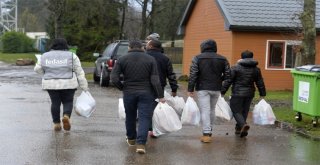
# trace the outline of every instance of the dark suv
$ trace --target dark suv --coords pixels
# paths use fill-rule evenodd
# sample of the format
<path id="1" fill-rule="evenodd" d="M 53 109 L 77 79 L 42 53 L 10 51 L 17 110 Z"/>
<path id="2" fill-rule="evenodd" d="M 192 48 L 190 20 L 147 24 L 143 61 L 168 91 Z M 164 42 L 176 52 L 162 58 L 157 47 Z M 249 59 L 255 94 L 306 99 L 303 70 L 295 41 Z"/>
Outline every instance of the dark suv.
<path id="1" fill-rule="evenodd" d="M 93 78 L 95 82 L 99 82 L 100 86 L 104 86 L 105 87 L 109 86 L 110 80 L 110 74 L 112 70 L 117 59 L 122 56 L 128 53 L 128 41 L 126 40 L 118 40 L 108 45 L 102 54 L 103 55 L 99 54 L 97 59 L 95 62 L 95 66 L 93 76 Z"/>

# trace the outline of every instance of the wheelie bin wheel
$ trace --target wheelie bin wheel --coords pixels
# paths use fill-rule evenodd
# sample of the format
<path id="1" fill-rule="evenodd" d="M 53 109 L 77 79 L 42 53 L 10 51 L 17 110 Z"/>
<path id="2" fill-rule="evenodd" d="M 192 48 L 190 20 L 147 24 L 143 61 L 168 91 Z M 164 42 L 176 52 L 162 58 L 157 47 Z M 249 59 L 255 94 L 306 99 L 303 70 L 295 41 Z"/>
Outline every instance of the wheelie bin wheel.
<path id="1" fill-rule="evenodd" d="M 295 116 L 296 121 L 302 121 L 302 116 L 300 112 L 298 112 Z"/>

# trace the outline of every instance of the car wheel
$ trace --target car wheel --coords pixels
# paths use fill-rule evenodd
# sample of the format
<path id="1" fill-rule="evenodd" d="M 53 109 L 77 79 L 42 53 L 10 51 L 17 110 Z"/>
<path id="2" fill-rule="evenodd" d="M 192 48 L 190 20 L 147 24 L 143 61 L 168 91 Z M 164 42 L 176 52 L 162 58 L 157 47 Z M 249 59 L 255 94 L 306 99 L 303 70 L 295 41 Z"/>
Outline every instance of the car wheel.
<path id="1" fill-rule="evenodd" d="M 100 77 L 97 76 L 98 74 L 96 66 L 93 73 L 93 78 L 94 82 L 99 82 L 100 81 Z"/>
<path id="2" fill-rule="evenodd" d="M 100 76 L 100 86 L 103 87 L 108 87 L 109 85 L 110 80 L 110 76 L 109 72 L 108 72 L 104 69 L 102 69 Z"/>

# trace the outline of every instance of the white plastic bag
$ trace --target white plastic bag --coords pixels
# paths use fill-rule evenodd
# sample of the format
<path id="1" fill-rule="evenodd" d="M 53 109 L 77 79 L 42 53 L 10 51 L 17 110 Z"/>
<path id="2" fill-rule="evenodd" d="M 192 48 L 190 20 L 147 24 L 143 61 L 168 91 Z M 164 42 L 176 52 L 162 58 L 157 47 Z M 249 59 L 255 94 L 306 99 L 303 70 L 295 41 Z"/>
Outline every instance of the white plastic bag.
<path id="1" fill-rule="evenodd" d="M 118 109 L 119 119 L 124 120 L 126 117 L 124 105 L 123 100 L 123 98 L 119 98 Z"/>
<path id="2" fill-rule="evenodd" d="M 82 91 L 81 95 L 76 99 L 75 110 L 78 115 L 86 117 L 90 117 L 90 115 L 94 112 L 96 107 L 96 103 L 94 99 L 91 94 L 87 91 Z"/>
<path id="3" fill-rule="evenodd" d="M 183 97 L 175 96 L 176 97 L 171 96 L 168 92 L 164 91 L 164 97 L 166 101 L 166 103 L 172 107 L 176 112 L 179 116 L 181 116 L 183 109 L 185 105 L 185 101 L 184 101 Z"/>
<path id="4" fill-rule="evenodd" d="M 156 107 L 152 118 L 152 122 L 153 134 L 156 136 L 180 130 L 182 127 L 181 121 L 180 121 L 178 116 L 172 107 L 171 107 L 166 103 L 161 103 L 160 101 Z"/>
<path id="5" fill-rule="evenodd" d="M 192 97 L 188 97 L 182 113 L 181 120 L 182 124 L 185 125 L 193 125 L 198 126 L 200 122 L 200 111 L 195 101 Z"/>
<path id="6" fill-rule="evenodd" d="M 253 115 L 253 120 L 254 124 L 263 125 L 271 125 L 275 123 L 276 118 L 273 112 L 271 105 L 267 103 L 264 99 L 262 99 L 254 106 Z"/>
<path id="7" fill-rule="evenodd" d="M 215 113 L 216 117 L 222 118 L 222 119 L 230 121 L 231 119 L 232 121 L 233 115 L 233 114 L 230 107 L 223 97 L 219 96 L 215 109 Z"/>

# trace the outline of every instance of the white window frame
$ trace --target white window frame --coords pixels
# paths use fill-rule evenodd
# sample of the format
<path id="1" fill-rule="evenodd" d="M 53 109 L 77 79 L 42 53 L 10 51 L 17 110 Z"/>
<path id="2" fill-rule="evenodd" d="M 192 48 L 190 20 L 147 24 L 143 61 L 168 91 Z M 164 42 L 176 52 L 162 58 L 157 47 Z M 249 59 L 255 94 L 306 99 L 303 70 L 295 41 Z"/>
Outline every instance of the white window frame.
<path id="1" fill-rule="evenodd" d="M 265 70 L 291 70 L 294 68 L 286 68 L 286 59 L 287 49 L 287 45 L 301 45 L 302 41 L 296 40 L 267 40 L 266 44 L 266 48 L 265 65 Z M 284 48 L 284 56 L 285 56 L 282 62 L 283 64 L 282 66 L 278 68 L 274 67 L 273 69 L 273 67 L 269 67 L 268 65 L 269 61 L 269 43 L 272 42 L 281 42 L 285 43 Z"/>

